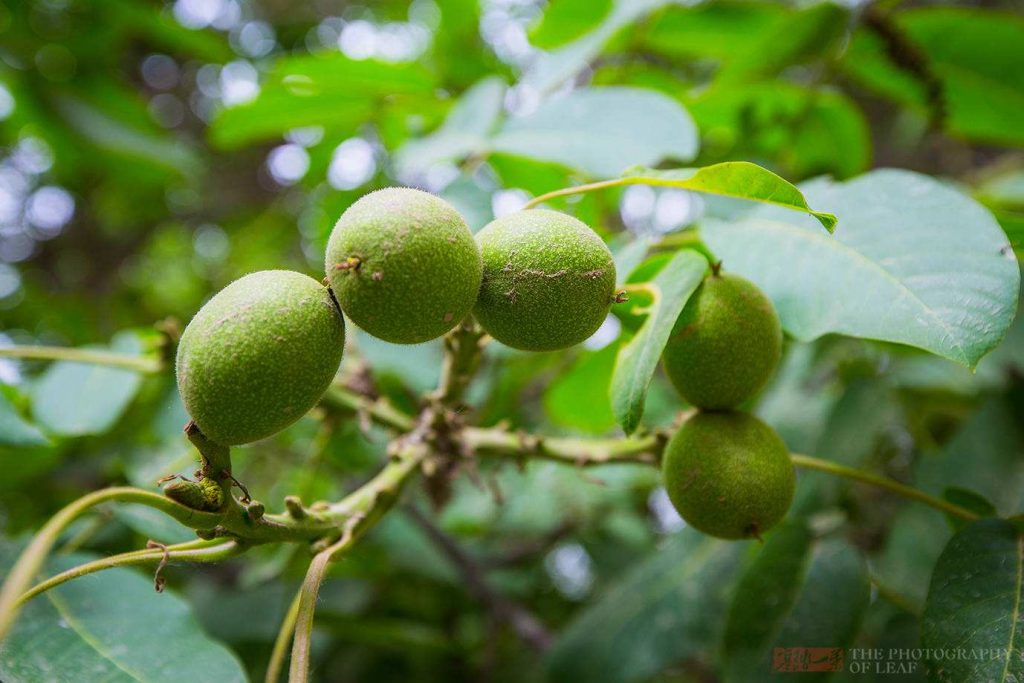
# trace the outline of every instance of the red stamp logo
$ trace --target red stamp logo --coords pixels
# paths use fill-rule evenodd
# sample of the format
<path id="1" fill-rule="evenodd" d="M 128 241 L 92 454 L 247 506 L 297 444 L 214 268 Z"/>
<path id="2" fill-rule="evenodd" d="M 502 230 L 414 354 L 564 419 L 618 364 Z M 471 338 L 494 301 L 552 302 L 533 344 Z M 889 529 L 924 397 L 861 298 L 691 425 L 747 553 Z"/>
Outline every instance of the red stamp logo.
<path id="1" fill-rule="evenodd" d="M 773 669 L 778 672 L 831 672 L 842 671 L 844 667 L 844 648 L 811 648 L 795 647 L 793 648 L 773 648 Z"/>

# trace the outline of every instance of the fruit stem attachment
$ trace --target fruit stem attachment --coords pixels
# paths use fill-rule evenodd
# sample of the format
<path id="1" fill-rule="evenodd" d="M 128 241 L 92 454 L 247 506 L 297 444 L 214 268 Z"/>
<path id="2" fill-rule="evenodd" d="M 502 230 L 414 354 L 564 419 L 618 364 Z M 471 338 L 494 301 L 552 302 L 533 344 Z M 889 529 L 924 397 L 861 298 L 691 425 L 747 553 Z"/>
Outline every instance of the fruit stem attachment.
<path id="1" fill-rule="evenodd" d="M 486 342 L 486 334 L 470 315 L 444 337 L 444 357 L 442 363 L 439 385 L 432 397 L 447 406 L 454 406 L 460 402 L 480 363 L 482 350 Z"/>
<path id="2" fill-rule="evenodd" d="M 17 358 L 31 360 L 48 360 L 78 362 L 130 370 L 146 374 L 158 373 L 165 367 L 161 359 L 113 352 L 67 347 L 43 346 L 9 346 L 0 348 L 0 357 Z"/>
<path id="3" fill-rule="evenodd" d="M 790 455 L 793 464 L 798 467 L 816 470 L 848 478 L 885 489 L 904 497 L 923 503 L 943 512 L 968 521 L 974 521 L 980 519 L 979 515 L 970 510 L 936 497 L 930 495 L 918 489 L 900 483 L 891 479 L 810 456 L 795 453 Z"/>

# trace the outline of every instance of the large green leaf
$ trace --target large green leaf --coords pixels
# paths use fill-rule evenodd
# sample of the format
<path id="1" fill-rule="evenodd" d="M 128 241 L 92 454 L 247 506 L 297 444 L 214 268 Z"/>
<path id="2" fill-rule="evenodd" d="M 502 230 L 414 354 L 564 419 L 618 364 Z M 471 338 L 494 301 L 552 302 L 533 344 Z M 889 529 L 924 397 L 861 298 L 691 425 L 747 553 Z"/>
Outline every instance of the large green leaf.
<path id="1" fill-rule="evenodd" d="M 127 569 L 112 569 L 86 578 L 69 582 L 36 598 L 25 606 L 9 636 L 0 645 L 0 681 L 45 681 L 49 683 L 77 683 L 81 681 L 177 683 L 181 681 L 246 681 L 247 677 L 239 661 L 228 650 L 205 636 L 186 602 L 169 592 L 156 594 L 151 578 Z M 64 571 L 95 557 L 77 554 L 56 558 L 47 566 L 50 572 Z M 0 559 L 14 561 L 8 545 Z"/>
<path id="2" fill-rule="evenodd" d="M 112 426 L 125 410 L 141 385 L 141 376 L 136 371 L 72 362 L 61 361 L 50 365 L 32 389 L 33 416 L 41 426 L 56 434 L 74 436 L 103 433 Z M 140 341 L 134 333 L 125 332 L 114 336 L 110 349 L 124 353 L 137 354 L 141 351 Z"/>
<path id="3" fill-rule="evenodd" d="M 1000 144 L 1024 145 L 1024 129 L 1020 124 L 1020 112 L 1024 107 L 1024 71 L 1021 67 L 1020 47 L 1024 40 L 1024 21 L 1016 14 L 949 7 L 929 7 L 895 13 L 891 20 L 914 51 L 919 52 L 927 69 L 941 84 L 945 124 L 950 131 L 968 138 Z M 928 106 L 923 76 L 906 67 L 894 64 L 889 50 L 876 33 L 864 27 L 855 37 L 843 63 L 844 68 L 861 83 L 886 96 L 922 110 Z"/>
<path id="4" fill-rule="evenodd" d="M 936 563 L 932 576 L 922 623 L 922 647 L 934 651 L 963 650 L 969 653 L 986 653 L 982 656 L 942 657 L 928 662 L 930 679 L 940 681 L 989 681 L 1002 683 L 1021 680 L 1024 676 L 1024 614 L 1021 609 L 1021 598 L 1024 585 L 1024 538 L 1012 524 L 1003 520 L 981 520 L 961 530 L 949 542 Z"/>
<path id="5" fill-rule="evenodd" d="M 484 150 L 487 145 L 487 140 L 501 113 L 506 87 L 505 81 L 498 77 L 490 77 L 479 82 L 465 92 L 449 112 L 442 126 L 430 135 L 408 142 L 395 153 L 395 164 L 399 175 L 424 173 L 433 165 L 443 161 L 456 160 Z"/>
<path id="6" fill-rule="evenodd" d="M 834 236 L 824 235 L 815 223 L 798 214 L 761 206 L 736 224 L 710 220 L 700 227 L 703 239 L 724 264 L 725 269 L 752 279 L 773 299 L 786 330 L 800 340 L 811 340 L 831 332 L 916 346 L 971 367 L 1000 342 L 1012 322 L 1017 303 L 1020 273 L 1007 239 L 990 213 L 975 201 L 952 188 L 923 175 L 901 170 L 878 170 L 842 184 L 819 179 L 800 186 L 811 204 L 832 209 L 840 220 Z"/>
<path id="7" fill-rule="evenodd" d="M 255 100 L 224 109 L 217 116 L 210 128 L 210 138 L 216 145 L 226 148 L 236 148 L 255 141 L 274 137 L 296 127 L 318 125 L 342 131 L 352 130 L 379 111 L 382 98 L 420 97 L 432 99 L 433 79 L 428 71 L 420 65 L 410 63 L 394 64 L 371 60 L 352 60 L 337 52 L 285 57 L 278 60 Z"/>
<path id="8" fill-rule="evenodd" d="M 506 121 L 490 143 L 495 150 L 562 164 L 595 177 L 615 177 L 632 165 L 652 165 L 666 158 L 687 161 L 696 156 L 698 145 L 697 130 L 690 116 L 676 100 L 651 90 L 628 87 L 602 87 L 577 90 L 565 96 L 547 99 L 535 112 Z"/>
<path id="9" fill-rule="evenodd" d="M 681 250 L 645 286 L 651 297 L 650 303 L 637 312 L 647 314 L 647 318 L 633 338 L 620 349 L 611 381 L 612 408 L 617 420 L 627 434 L 634 432 L 642 417 L 647 390 L 673 326 L 688 299 L 700 284 L 708 267 L 706 259 L 698 253 L 690 250 Z"/>
<path id="10" fill-rule="evenodd" d="M 571 622 L 553 646 L 549 658 L 551 677 L 554 681 L 601 681 L 605 683 L 623 683 L 648 679 L 669 665 L 680 661 L 697 660 L 707 666 L 712 660 L 722 630 L 729 592 L 737 575 L 748 543 L 732 543 L 710 538 L 691 529 L 685 529 L 649 559 L 639 565 Z"/>
<path id="11" fill-rule="evenodd" d="M 865 563 L 856 550 L 842 540 L 814 540 L 805 527 L 794 524 L 781 527 L 770 536 L 758 555 L 741 577 L 732 600 L 723 641 L 723 656 L 728 681 L 752 681 L 789 680 L 792 674 L 775 672 L 772 665 L 773 650 L 778 647 L 804 647 L 843 648 L 853 641 L 870 597 L 870 586 Z"/>
<path id="12" fill-rule="evenodd" d="M 630 172 L 638 183 L 658 185 L 770 204 L 812 215 L 830 232 L 835 228 L 836 218 L 833 214 L 812 210 L 800 190 L 781 177 L 755 164 L 747 162 L 726 162 L 697 169 L 681 169 L 662 171 L 639 169 Z"/>

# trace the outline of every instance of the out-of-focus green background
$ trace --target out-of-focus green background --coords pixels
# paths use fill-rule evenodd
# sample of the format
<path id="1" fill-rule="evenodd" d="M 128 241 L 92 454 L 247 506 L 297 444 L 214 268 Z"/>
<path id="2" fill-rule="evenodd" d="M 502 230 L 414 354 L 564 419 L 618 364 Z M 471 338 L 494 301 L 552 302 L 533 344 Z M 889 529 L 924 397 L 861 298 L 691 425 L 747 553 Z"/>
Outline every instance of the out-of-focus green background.
<path id="1" fill-rule="evenodd" d="M 662 0 L 423 0 L 358 3 L 335 0 L 5 0 L 0 3 L 0 344 L 100 345 L 136 354 L 159 348 L 219 287 L 252 270 L 288 267 L 320 278 L 326 238 L 339 214 L 361 194 L 388 184 L 416 185 L 450 199 L 475 229 L 546 191 L 613 176 L 633 165 L 694 166 L 729 160 L 752 160 L 795 182 L 822 175 L 846 180 L 877 167 L 896 166 L 939 177 L 989 207 L 1019 251 L 1024 233 L 1024 23 L 1019 2 L 670 2 Z M 439 512 L 420 494 L 412 502 L 481 565 L 495 590 L 532 613 L 556 635 L 550 654 L 541 657 L 502 624 L 409 514 L 397 511 L 341 566 L 324 589 L 314 650 L 319 681 L 717 680 L 716 606 L 690 617 L 686 591 L 714 592 L 740 556 L 718 556 L 721 568 L 700 564 L 650 469 L 622 467 L 583 473 L 549 463 L 493 468 L 454 480 L 451 500 Z M 971 489 L 1010 511 L 1024 499 L 1021 327 L 974 372 L 906 348 L 831 337 L 809 344 L 789 343 L 783 369 L 757 408 L 795 450 L 877 468 L 939 494 L 951 486 Z M 33 529 L 67 500 L 104 485 L 125 482 L 152 487 L 158 476 L 190 468 L 173 378 L 62 364 L 0 360 L 0 526 L 8 543 Z M 943 517 L 871 491 L 811 478 L 797 503 L 821 525 L 847 524 L 845 535 L 870 557 L 872 572 L 906 609 L 875 600 L 849 642 L 912 644 L 929 570 L 951 529 Z M 610 434 L 616 429 L 605 395 L 620 330 L 612 321 L 592 341 L 566 354 L 521 354 L 493 347 L 471 394 L 476 420 L 553 433 Z M 190 604 L 208 637 L 226 643 L 250 675 L 261 676 L 277 626 L 303 572 L 306 549 L 268 547 L 222 567 L 168 570 L 170 590 Z M 284 433 L 238 452 L 245 483 L 275 510 L 288 492 L 310 500 L 335 498 L 368 476 L 383 460 L 384 433 L 315 413 Z M 597 229 L 617 251 L 634 237 L 671 243 L 673 234 L 730 207 L 683 191 L 632 187 L 557 203 Z M 410 407 L 436 380 L 439 344 L 399 349 L 350 329 L 349 374 L 367 365 L 377 386 L 397 404 Z M 185 540 L 189 534 L 130 508 L 79 529 L 82 549 L 105 554 L 137 547 L 147 539 Z M 659 376 L 648 399 L 647 424 L 668 426 L 681 405 Z M 129 607 L 146 612 L 170 597 L 148 595 Z"/>

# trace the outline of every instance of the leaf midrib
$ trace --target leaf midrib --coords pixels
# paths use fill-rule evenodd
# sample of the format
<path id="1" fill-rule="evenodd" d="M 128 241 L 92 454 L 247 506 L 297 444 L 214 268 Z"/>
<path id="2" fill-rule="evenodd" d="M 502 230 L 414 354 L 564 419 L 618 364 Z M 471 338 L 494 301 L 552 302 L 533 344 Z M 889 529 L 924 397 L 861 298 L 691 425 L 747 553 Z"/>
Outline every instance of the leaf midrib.
<path id="1" fill-rule="evenodd" d="M 49 591 L 45 594 L 60 616 L 76 634 L 100 656 L 113 664 L 117 669 L 122 671 L 134 680 L 142 682 L 147 680 L 139 674 L 122 665 L 115 657 L 102 647 L 98 639 L 74 617 L 68 605 L 61 600 L 56 591 Z"/>
<path id="2" fill-rule="evenodd" d="M 903 291 L 915 302 L 919 305 L 922 311 L 940 327 L 945 331 L 958 354 L 958 358 L 962 363 L 972 366 L 958 334 L 939 316 L 937 312 L 922 300 L 919 295 L 883 266 L 840 240 L 803 229 L 782 221 L 763 219 L 754 219 L 751 223 L 760 223 L 772 230 L 790 233 L 796 233 L 808 239 L 829 245 L 838 251 L 852 256 L 853 260 L 867 265 L 869 269 L 876 271 Z"/>

